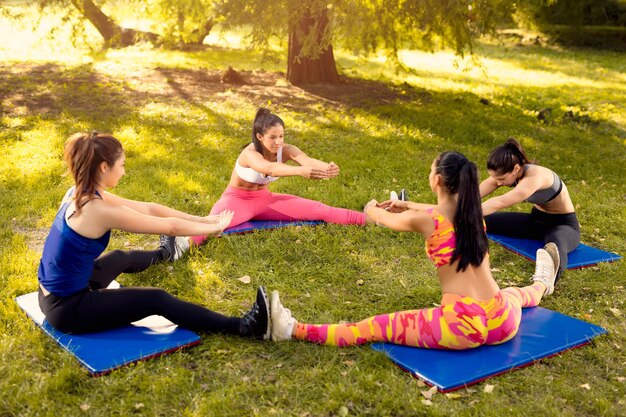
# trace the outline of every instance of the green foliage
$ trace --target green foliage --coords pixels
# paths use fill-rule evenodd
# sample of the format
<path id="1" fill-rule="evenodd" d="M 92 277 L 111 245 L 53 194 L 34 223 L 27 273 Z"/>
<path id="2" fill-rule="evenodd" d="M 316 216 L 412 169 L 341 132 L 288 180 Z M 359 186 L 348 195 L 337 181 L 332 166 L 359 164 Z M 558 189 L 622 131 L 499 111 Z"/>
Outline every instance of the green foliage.
<path id="1" fill-rule="evenodd" d="M 552 24 L 578 26 L 626 26 L 626 3 L 622 0 L 560 0 L 556 1 L 534 0 L 533 1 L 521 2 L 518 5 L 519 9 L 525 14 L 527 18 L 540 26 L 547 24 Z"/>
<path id="2" fill-rule="evenodd" d="M 543 25 L 542 32 L 548 35 L 550 39 L 561 45 L 593 48 L 626 52 L 626 27 L 596 26 L 584 26 L 580 27 L 561 25 Z"/>
<path id="3" fill-rule="evenodd" d="M 210 31 L 214 24 L 215 13 L 213 11 L 213 0 L 148 0 L 139 2 L 142 6 L 142 14 L 144 18 L 151 18 L 155 21 L 156 31 L 161 34 L 164 43 L 178 46 L 188 44 L 202 44 L 205 37 Z"/>
<path id="4" fill-rule="evenodd" d="M 253 46 L 268 49 L 269 41 L 273 36 L 283 37 L 298 25 L 302 17 L 312 17 L 318 22 L 320 14 L 328 14 L 331 23 L 325 29 L 321 41 L 316 40 L 319 32 L 315 30 L 308 32 L 303 55 L 315 57 L 332 43 L 349 47 L 356 53 L 363 54 L 380 50 L 387 52 L 395 58 L 399 49 L 418 47 L 431 50 L 450 47 L 459 55 L 472 51 L 473 40 L 480 35 L 494 32 L 497 24 L 512 13 L 512 3 L 504 0 L 483 0 L 464 2 L 453 0 L 386 1 L 356 0 L 341 0 L 330 3 L 319 0 L 307 2 L 305 8 L 301 3 L 285 0 L 268 2 L 263 0 L 224 0 L 219 7 L 220 13 L 224 15 L 224 23 L 229 27 L 244 25 L 251 27 L 250 39 Z"/>

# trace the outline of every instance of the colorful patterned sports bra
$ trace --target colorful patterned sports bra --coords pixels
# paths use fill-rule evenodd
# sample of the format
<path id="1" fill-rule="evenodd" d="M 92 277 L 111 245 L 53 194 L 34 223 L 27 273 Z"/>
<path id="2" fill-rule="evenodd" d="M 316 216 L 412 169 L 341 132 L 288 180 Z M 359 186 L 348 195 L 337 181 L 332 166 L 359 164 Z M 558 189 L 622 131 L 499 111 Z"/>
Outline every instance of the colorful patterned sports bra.
<path id="1" fill-rule="evenodd" d="M 438 268 L 444 265 L 449 264 L 456 246 L 456 236 L 453 224 L 445 218 L 436 210 L 433 208 L 427 210 L 433 221 L 435 229 L 431 235 L 425 240 L 425 250 L 427 255 Z"/>
<path id="2" fill-rule="evenodd" d="M 456 247 L 456 234 L 453 224 L 434 208 L 426 210 L 432 218 L 435 228 L 432 234 L 425 240 L 425 250 L 428 257 L 430 258 L 437 268 L 450 263 Z M 486 225 L 483 219 L 484 230 L 486 230 Z"/>

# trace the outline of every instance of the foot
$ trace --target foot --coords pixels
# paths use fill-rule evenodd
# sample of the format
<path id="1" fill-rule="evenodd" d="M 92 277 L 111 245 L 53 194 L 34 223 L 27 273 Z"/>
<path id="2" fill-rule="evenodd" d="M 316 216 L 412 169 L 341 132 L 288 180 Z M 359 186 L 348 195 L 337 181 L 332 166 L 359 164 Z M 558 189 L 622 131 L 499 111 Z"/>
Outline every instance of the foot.
<path id="1" fill-rule="evenodd" d="M 256 300 L 252 307 L 241 319 L 240 330 L 240 334 L 245 337 L 255 338 L 261 340 L 268 340 L 270 337 L 270 325 L 269 304 L 267 295 L 263 286 L 260 286 L 257 291 Z"/>
<path id="2" fill-rule="evenodd" d="M 286 341 L 291 340 L 293 329 L 297 322 L 292 316 L 290 310 L 286 308 L 281 304 L 278 291 L 273 291 L 271 295 L 271 306 L 270 310 L 271 312 L 271 320 L 272 324 L 271 337 L 273 341 Z"/>
<path id="3" fill-rule="evenodd" d="M 399 195 L 399 200 L 404 201 L 408 201 L 408 197 L 405 189 L 401 189 Z"/>
<path id="4" fill-rule="evenodd" d="M 552 242 L 550 242 L 545 245 L 543 249 L 548 252 L 551 257 L 553 261 L 555 271 L 555 275 L 559 276 L 558 275 L 560 270 L 560 257 L 557 245 Z"/>
<path id="5" fill-rule="evenodd" d="M 544 283 L 547 287 L 544 295 L 551 295 L 554 291 L 554 285 L 556 276 L 555 272 L 554 263 L 549 253 L 544 249 L 538 249 L 536 255 L 536 268 L 535 273 L 532 278 L 533 281 Z"/>
<path id="6" fill-rule="evenodd" d="M 397 200 L 399 199 L 398 195 L 395 191 L 391 191 L 390 194 L 390 200 Z"/>
<path id="7" fill-rule="evenodd" d="M 187 239 L 183 237 L 175 237 L 164 235 L 160 235 L 160 248 L 164 253 L 164 259 L 168 261 L 173 262 L 181 258 L 189 249 L 189 243 Z"/>

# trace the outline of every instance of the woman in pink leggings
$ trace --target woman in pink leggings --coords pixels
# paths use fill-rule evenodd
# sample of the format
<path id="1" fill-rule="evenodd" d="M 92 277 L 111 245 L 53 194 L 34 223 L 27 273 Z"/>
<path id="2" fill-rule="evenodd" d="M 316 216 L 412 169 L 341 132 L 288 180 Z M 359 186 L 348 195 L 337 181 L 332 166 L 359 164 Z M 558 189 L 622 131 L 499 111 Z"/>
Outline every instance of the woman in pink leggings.
<path id="1" fill-rule="evenodd" d="M 342 324 L 309 324 L 298 322 L 293 318 L 290 311 L 282 306 L 277 291 L 273 292 L 270 300 L 271 330 L 272 340 L 277 341 L 295 339 L 335 346 L 346 346 L 377 341 L 417 347 L 460 350 L 479 346 L 504 343 L 514 337 L 518 330 L 521 318 L 521 308 L 537 306 L 544 295 L 549 295 L 554 291 L 555 270 L 552 258 L 544 249 L 537 250 L 537 261 L 533 284 L 522 288 L 512 287 L 500 289 L 491 274 L 489 265 L 488 244 L 482 213 L 476 166 L 461 154 L 454 152 L 444 152 L 436 158 L 431 167 L 429 183 L 437 198 L 437 205 L 420 204 L 397 200 L 378 203 L 374 200 L 367 204 L 364 211 L 376 222 L 398 231 L 415 232 L 426 238 L 426 253 L 436 267 L 443 294 L 440 307 L 409 310 L 373 316 L 359 322 Z"/>
<path id="2" fill-rule="evenodd" d="M 284 142 L 284 122 L 276 115 L 261 107 L 257 112 L 253 123 L 252 142 L 243 149 L 236 162 L 228 186 L 210 212 L 215 215 L 229 209 L 235 213 L 229 227 L 237 225 L 252 219 L 259 220 L 321 220 L 329 223 L 362 225 L 366 223 L 367 215 L 361 212 L 328 206 L 320 202 L 291 195 L 272 193 L 267 186 L 281 177 L 296 176 L 317 180 L 335 178 L 339 173 L 339 167 L 333 162 L 327 163 L 310 157 L 295 146 Z M 190 244 L 201 245 L 207 238 L 207 234 L 190 237 Z M 298 165 L 287 165 L 290 160 Z"/>

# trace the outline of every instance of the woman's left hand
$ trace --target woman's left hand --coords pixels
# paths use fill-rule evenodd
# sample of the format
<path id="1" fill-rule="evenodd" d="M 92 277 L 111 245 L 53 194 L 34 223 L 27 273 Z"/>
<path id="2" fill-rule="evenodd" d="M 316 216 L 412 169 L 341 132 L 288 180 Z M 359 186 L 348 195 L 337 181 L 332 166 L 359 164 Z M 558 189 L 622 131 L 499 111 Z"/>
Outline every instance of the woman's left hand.
<path id="1" fill-rule="evenodd" d="M 365 214 L 366 213 L 367 215 L 367 212 L 368 208 L 373 206 L 376 207 L 378 206 L 378 203 L 376 199 L 372 199 L 366 204 L 363 210 Z"/>
<path id="2" fill-rule="evenodd" d="M 200 218 L 201 220 L 201 222 L 209 224 L 214 224 L 218 223 L 221 219 L 221 216 L 219 215 L 208 215 Z"/>
<path id="3" fill-rule="evenodd" d="M 328 165 L 326 172 L 328 176 L 328 178 L 333 178 L 339 175 L 339 167 L 334 162 L 330 162 Z"/>

